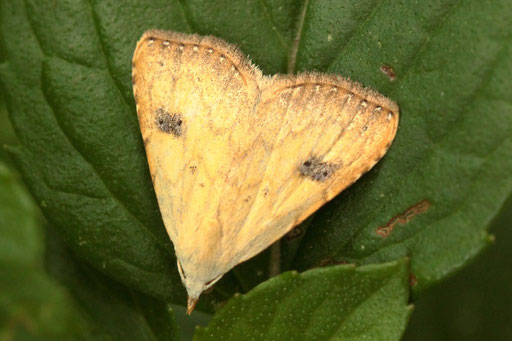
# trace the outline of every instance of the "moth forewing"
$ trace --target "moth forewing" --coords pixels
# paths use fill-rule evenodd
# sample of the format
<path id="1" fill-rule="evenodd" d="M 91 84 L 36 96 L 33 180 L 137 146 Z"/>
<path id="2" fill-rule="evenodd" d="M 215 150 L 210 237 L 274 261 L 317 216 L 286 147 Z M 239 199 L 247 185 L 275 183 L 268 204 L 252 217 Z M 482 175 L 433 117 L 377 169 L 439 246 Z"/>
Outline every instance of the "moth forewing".
<path id="1" fill-rule="evenodd" d="M 133 86 L 139 121 L 153 183 L 164 223 L 175 248 L 180 275 L 189 295 L 188 306 L 190 313 L 202 292 L 212 285 L 237 264 L 252 257 L 273 243 L 369 170 L 385 154 L 394 138 L 398 125 L 398 108 L 394 102 L 341 77 L 316 73 L 267 77 L 233 46 L 217 38 L 162 31 L 147 31 L 139 41 L 133 57 Z"/>

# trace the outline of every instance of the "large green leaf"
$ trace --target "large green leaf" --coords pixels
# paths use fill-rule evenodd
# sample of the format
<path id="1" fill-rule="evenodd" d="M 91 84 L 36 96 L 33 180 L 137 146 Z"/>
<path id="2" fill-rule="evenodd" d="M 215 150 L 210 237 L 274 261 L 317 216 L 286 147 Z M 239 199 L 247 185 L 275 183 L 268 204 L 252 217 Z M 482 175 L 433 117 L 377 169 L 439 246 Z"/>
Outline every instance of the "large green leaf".
<path id="1" fill-rule="evenodd" d="M 75 252 L 107 275 L 152 295 L 183 304 L 184 292 L 177 275 L 173 250 L 162 225 L 148 172 L 136 119 L 130 83 L 131 54 L 140 35 L 149 27 L 216 35 L 238 44 L 267 73 L 316 70 L 342 74 L 380 91 L 400 103 L 401 123 L 396 141 L 384 160 L 372 171 L 316 214 L 299 243 L 283 245 L 283 267 L 303 270 L 322 264 L 341 262 L 374 263 L 410 256 L 416 292 L 448 276 L 487 246 L 486 227 L 512 188 L 512 157 L 510 88 L 512 67 L 510 17 L 512 13 L 511 1 L 443 0 L 422 2 L 398 1 L 303 0 L 245 1 L 109 0 L 95 1 L 1 0 L 1 39 L 4 63 L 0 67 L 0 76 L 12 122 L 21 143 L 14 151 L 17 164 L 48 220 L 55 226 Z M 225 277 L 214 298 L 226 298 L 239 288 L 236 279 L 245 273 L 240 271 Z M 382 66 L 391 67 L 396 76 L 394 80 L 380 70 Z M 266 278 L 262 275 L 243 285 L 247 288 Z"/>
<path id="2" fill-rule="evenodd" d="M 194 340 L 280 340 L 399 340 L 405 328 L 411 309 L 407 305 L 409 290 L 407 264 L 404 260 L 391 263 L 356 268 L 352 265 L 344 265 L 310 270 L 300 274 L 296 272 L 288 272 L 273 278 L 255 288 L 246 295 L 238 295 L 231 299 L 215 316 L 208 326 L 197 330 Z"/>
<path id="3" fill-rule="evenodd" d="M 122 75 L 105 51 L 118 52 L 113 48 L 106 48 L 101 39 L 100 19 L 90 3 L 81 1 L 58 2 L 44 1 L 23 2 L 17 1 L 3 1 L 1 10 L 3 39 L 7 60 L 0 72 L 7 97 L 6 101 L 16 133 L 22 142 L 15 150 L 15 157 L 25 179 L 48 219 L 76 249 L 79 254 L 113 277 L 151 293 L 168 298 L 183 299 L 184 292 L 178 278 L 172 247 L 163 228 L 149 178 L 143 148 L 140 142 L 135 111 L 128 92 L 120 86 Z M 124 70 L 129 73 L 130 55 L 127 49 L 123 59 L 128 63 Z M 158 11 L 164 21 L 171 17 Z M 140 32 L 133 32 L 133 44 Z M 125 25 L 131 26 L 126 17 Z"/>
<path id="4" fill-rule="evenodd" d="M 78 335 L 85 332 L 87 324 L 81 316 L 66 291 L 48 277 L 43 268 L 43 243 L 40 225 L 40 217 L 27 191 L 19 182 L 19 178 L 0 161 L 0 340 L 8 340 L 31 336 L 46 339 L 56 339 Z"/>
<path id="5" fill-rule="evenodd" d="M 154 340 L 171 341 L 180 339 L 172 308 L 164 302 L 129 289 L 118 283 L 113 281 L 76 257 L 53 230 L 48 227 L 46 237 L 46 262 L 49 272 L 62 283 L 67 286 L 89 321 L 89 327 L 86 334 L 81 337 L 92 340 Z"/>
<path id="6" fill-rule="evenodd" d="M 178 335 L 173 312 L 168 305 L 149 296 L 138 293 L 110 280 L 100 273 L 76 258 L 54 233 L 47 234 L 46 261 L 47 267 L 60 281 L 68 286 L 73 297 L 61 286 L 48 276 L 43 266 L 44 254 L 44 244 L 40 217 L 32 201 L 16 176 L 0 161 L 0 340 L 99 340 L 178 340 Z"/>
<path id="7" fill-rule="evenodd" d="M 512 286 L 512 268 L 510 262 L 512 258 L 512 196 L 510 196 L 498 218 L 493 221 L 491 230 L 496 236 L 496 245 L 485 251 L 483 255 L 468 267 L 437 287 L 430 290 L 415 303 L 415 310 L 404 337 L 404 341 L 444 341 L 461 340 L 470 341 L 493 340 L 508 340 L 512 334 L 512 296 L 509 291 Z"/>
<path id="8" fill-rule="evenodd" d="M 303 270 L 325 259 L 362 263 L 371 263 L 407 255 L 411 258 L 411 267 L 417 292 L 442 279 L 465 264 L 488 244 L 486 228 L 512 189 L 512 115 L 511 96 L 512 80 L 508 76 L 512 71 L 512 32 L 509 24 L 512 8 L 511 1 L 429 1 L 414 3 L 407 1 L 381 1 L 373 7 L 367 18 L 354 27 L 349 40 L 344 41 L 326 67 L 330 71 L 343 71 L 353 78 L 381 90 L 399 103 L 402 115 L 397 139 L 385 160 L 364 179 L 319 212 L 309 229 L 297 254 L 296 267 Z M 375 232 L 404 211 L 407 217 L 401 216 L 392 233 L 386 238 Z M 382 64 L 391 65 L 397 78 L 390 83 L 385 75 L 377 71 Z M 325 20 L 325 17 L 310 20 Z"/>

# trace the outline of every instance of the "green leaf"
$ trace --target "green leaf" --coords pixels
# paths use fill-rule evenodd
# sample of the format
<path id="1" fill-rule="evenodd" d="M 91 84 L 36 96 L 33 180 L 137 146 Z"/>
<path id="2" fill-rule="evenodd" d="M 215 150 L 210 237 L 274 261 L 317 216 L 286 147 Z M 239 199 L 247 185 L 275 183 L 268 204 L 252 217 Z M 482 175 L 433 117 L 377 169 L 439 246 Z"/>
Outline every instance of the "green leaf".
<path id="1" fill-rule="evenodd" d="M 126 87 L 120 86 L 124 74 L 116 69 L 115 43 L 105 46 L 100 19 L 94 4 L 82 1 L 59 2 L 58 7 L 50 1 L 3 1 L 1 10 L 3 39 L 7 61 L 0 70 L 3 85 L 7 89 L 6 102 L 21 145 L 13 150 L 15 159 L 28 185 L 51 224 L 57 227 L 67 241 L 83 257 L 109 275 L 127 284 L 166 299 L 184 300 L 184 292 L 177 273 L 172 245 L 163 227 L 149 177 L 143 146 L 140 140 L 133 100 L 127 91 L 131 82 L 126 81 Z M 126 49 L 122 59 L 127 63 L 124 69 L 129 75 L 130 55 L 137 38 L 143 32 L 125 18 L 123 22 L 130 29 L 122 34 L 130 37 L 133 46 Z M 169 20 L 170 8 L 165 11 L 159 11 L 160 21 Z M 157 16 L 151 15 L 154 24 L 158 24 Z"/>
<path id="2" fill-rule="evenodd" d="M 415 279 L 414 290 L 418 292 L 446 277 L 461 267 L 488 245 L 487 226 L 512 190 L 512 109 L 510 92 L 512 81 L 508 76 L 512 71 L 512 33 L 508 18 L 512 15 L 512 3 L 508 1 L 483 2 L 477 1 L 446 1 L 413 2 L 405 1 L 382 1 L 374 4 L 365 19 L 352 25 L 350 19 L 339 25 L 341 35 L 350 32 L 350 39 L 345 39 L 321 68 L 333 72 L 340 72 L 379 90 L 398 102 L 401 110 L 401 122 L 396 140 L 385 159 L 361 181 L 321 210 L 315 217 L 297 253 L 294 268 L 305 269 L 328 260 L 352 262 L 365 264 L 406 256 L 411 258 L 411 270 Z M 322 9 L 312 10 L 302 36 L 308 36 L 307 28 L 330 18 L 329 2 L 310 2 L 324 8 L 323 16 L 315 14 Z M 375 232 L 404 212 L 401 221 L 386 239 Z M 379 69 L 383 65 L 391 66 L 397 78 L 392 82 Z M 303 65 L 299 57 L 298 65 L 304 70 L 311 61 L 305 57 Z M 408 209 L 425 201 L 429 202 L 420 210 Z M 311 39 L 321 41 L 320 36 Z"/>
<path id="3" fill-rule="evenodd" d="M 0 76 L 12 122 L 21 144 L 13 152 L 24 178 L 48 220 L 78 255 L 108 276 L 151 295 L 182 304 L 186 298 L 176 270 L 173 249 L 162 224 L 148 172 L 137 123 L 130 82 L 131 56 L 137 40 L 145 29 L 156 28 L 216 35 L 238 45 L 267 73 L 316 70 L 346 75 L 389 96 L 401 106 L 401 122 L 396 141 L 383 161 L 357 183 L 319 211 L 296 246 L 283 242 L 283 268 L 303 270 L 331 262 L 375 263 L 410 256 L 416 293 L 437 282 L 466 264 L 487 245 L 486 227 L 512 189 L 512 150 L 512 110 L 510 97 L 512 62 L 510 45 L 512 5 L 511 1 L 441 0 L 415 3 L 409 1 L 283 0 L 242 2 L 197 0 L 98 1 L 6 0 L 0 1 L 2 61 Z M 226 276 L 203 309 L 241 288 L 235 279 L 245 271 Z M 380 69 L 388 65 L 397 77 L 393 81 Z M 248 289 L 266 276 L 260 276 L 243 285 Z"/>
<path id="4" fill-rule="evenodd" d="M 151 297 L 129 290 L 107 278 L 75 257 L 54 233 L 47 234 L 46 256 L 47 260 L 46 265 L 59 280 L 68 286 L 74 297 L 70 297 L 69 293 L 48 276 L 43 266 L 44 247 L 41 220 L 30 197 L 15 175 L 0 161 L 0 340 L 7 340 L 95 340 L 99 339 L 118 340 L 175 340 L 179 338 L 173 312 L 168 305 Z"/>
<path id="5" fill-rule="evenodd" d="M 194 340 L 356 340 L 399 340 L 405 328 L 411 309 L 407 304 L 409 293 L 407 263 L 402 260 L 396 262 L 357 268 L 352 265 L 344 265 L 310 270 L 300 274 L 296 272 L 288 272 L 273 278 L 255 288 L 246 295 L 237 295 L 218 311 L 208 326 L 197 330 Z"/>
<path id="6" fill-rule="evenodd" d="M 6 151 L 4 147 L 7 144 L 13 144 L 17 143 L 15 134 L 10 123 L 8 119 L 8 115 L 3 96 L 3 92 L 0 92 L 0 161 L 6 162 L 10 167 L 11 163 L 11 159 Z"/>
<path id="7" fill-rule="evenodd" d="M 78 311 L 66 291 L 49 278 L 43 269 L 43 245 L 40 222 L 40 217 L 26 189 L 19 182 L 19 178 L 0 161 L 0 340 L 30 339 L 29 337 L 54 340 L 79 334 L 84 332 L 87 324 Z"/>
<path id="8" fill-rule="evenodd" d="M 418 300 L 408 327 L 404 336 L 404 341 L 475 340 L 508 340 L 512 334 L 512 296 L 510 292 L 512 281 L 512 268 L 509 263 L 512 258 L 512 196 L 510 196 L 501 212 L 491 225 L 491 230 L 496 236 L 496 245 L 489 249 L 473 263 L 439 286 L 430 290 Z"/>
<path id="9" fill-rule="evenodd" d="M 174 319 L 174 314 L 170 305 L 144 294 L 126 288 L 118 283 L 113 281 L 76 257 L 52 229 L 48 227 L 47 232 L 46 259 L 49 272 L 68 288 L 78 303 L 90 322 L 87 338 L 93 340 L 99 339 L 112 340 L 161 340 L 170 341 L 179 339 L 178 328 Z"/>

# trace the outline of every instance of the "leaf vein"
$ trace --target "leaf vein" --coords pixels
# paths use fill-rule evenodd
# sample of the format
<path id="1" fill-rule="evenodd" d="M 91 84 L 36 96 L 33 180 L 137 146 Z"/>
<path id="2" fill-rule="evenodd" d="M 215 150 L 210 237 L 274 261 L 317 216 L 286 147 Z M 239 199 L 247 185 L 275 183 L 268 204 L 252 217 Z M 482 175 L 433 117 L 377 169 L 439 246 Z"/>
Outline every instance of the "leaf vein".
<path id="1" fill-rule="evenodd" d="M 464 104 L 460 106 L 459 115 L 466 111 L 477 98 L 476 94 L 480 93 L 491 81 L 494 75 L 494 72 L 489 72 L 486 77 L 482 78 L 481 82 L 469 96 L 469 100 Z M 494 59 L 488 63 L 488 69 L 495 70 L 497 65 L 504 60 L 509 60 L 507 54 L 505 52 L 508 48 L 509 43 L 507 41 L 502 48 L 497 52 Z M 400 241 L 388 245 L 367 255 L 364 256 L 364 258 L 370 257 L 385 248 L 402 243 L 413 238 L 420 233 L 424 232 L 434 224 L 430 224 L 422 230 L 419 230 Z M 422 159 L 423 161 L 428 160 L 437 149 L 441 149 L 441 145 L 450 134 L 446 133 L 443 139 L 439 139 L 432 147 L 428 153 L 426 153 Z M 443 218 L 436 221 L 438 221 L 450 216 L 461 210 L 464 204 L 465 203 L 470 200 L 470 196 L 464 196 L 464 198 L 454 211 L 453 210 Z M 495 151 L 496 151 L 509 140 L 508 136 L 498 143 L 494 150 L 490 151 L 482 161 L 484 162 L 490 158 Z M 343 249 L 350 242 L 357 237 L 358 233 L 362 233 L 366 230 L 360 230 L 355 233 L 351 239 L 344 244 Z M 408 172 L 410 173 L 420 167 L 420 162 L 416 162 L 414 167 Z M 458 120 L 451 125 L 455 125 L 460 121 Z M 473 188 L 474 184 L 470 187 Z"/>
<path id="2" fill-rule="evenodd" d="M 291 46 L 290 52 L 288 60 L 288 70 L 287 70 L 289 74 L 294 74 L 296 66 L 298 50 L 301 38 L 302 38 L 303 30 L 305 19 L 309 5 L 309 0 L 305 0 L 303 6 L 302 10 L 298 18 L 297 25 L 297 31 Z"/>
<path id="3" fill-rule="evenodd" d="M 280 33 L 277 29 L 277 26 L 272 16 L 268 11 L 268 6 L 265 1 L 266 0 L 259 0 L 259 2 L 262 8 L 263 13 L 266 18 L 270 23 L 271 25 L 271 29 L 274 33 L 279 41 L 283 50 L 287 51 L 288 49 L 288 45 Z"/>

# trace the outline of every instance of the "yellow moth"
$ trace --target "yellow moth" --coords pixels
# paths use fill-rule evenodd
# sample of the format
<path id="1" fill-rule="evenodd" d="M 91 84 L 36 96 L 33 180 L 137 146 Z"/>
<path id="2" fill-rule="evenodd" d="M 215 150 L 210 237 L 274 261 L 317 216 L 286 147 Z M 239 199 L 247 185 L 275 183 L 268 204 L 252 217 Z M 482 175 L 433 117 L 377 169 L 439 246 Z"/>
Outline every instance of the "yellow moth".
<path id="1" fill-rule="evenodd" d="M 146 32 L 138 42 L 133 58 L 133 87 L 139 121 L 153 183 L 164 223 L 175 248 L 179 272 L 188 293 L 188 312 L 192 311 L 201 293 L 210 287 L 236 265 L 254 256 L 272 244 L 368 171 L 384 156 L 395 136 L 398 124 L 398 106 L 389 99 L 341 77 L 317 73 L 265 76 L 235 47 L 218 38 L 154 30 Z"/>

